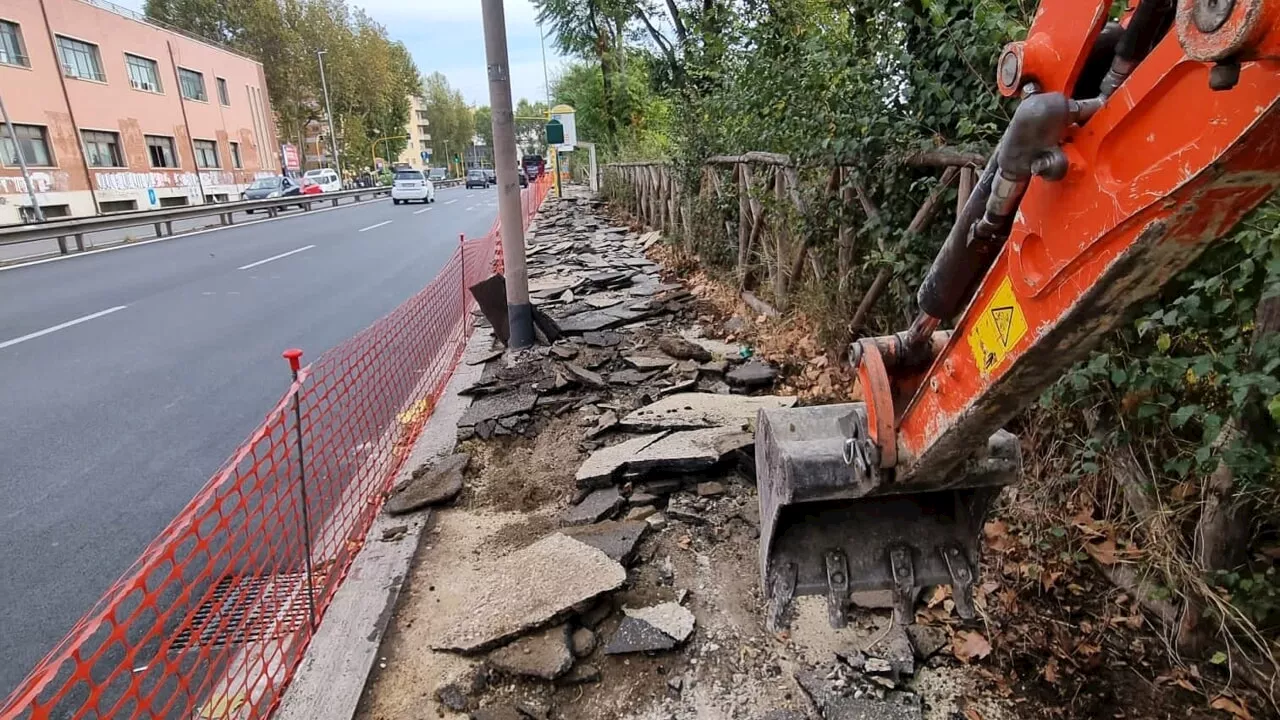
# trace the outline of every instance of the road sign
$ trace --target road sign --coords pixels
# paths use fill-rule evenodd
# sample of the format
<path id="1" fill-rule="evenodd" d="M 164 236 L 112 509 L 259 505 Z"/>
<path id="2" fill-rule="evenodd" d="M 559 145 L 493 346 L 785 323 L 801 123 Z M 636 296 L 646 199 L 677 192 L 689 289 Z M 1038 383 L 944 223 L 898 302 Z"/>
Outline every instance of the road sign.
<path id="1" fill-rule="evenodd" d="M 425 162 L 430 160 L 430 152 L 426 150 L 422 150 L 420 154 L 421 159 Z"/>
<path id="2" fill-rule="evenodd" d="M 148 197 L 148 201 L 150 205 L 155 205 L 157 201 L 156 191 L 152 188 L 147 190 Z"/>
<path id="3" fill-rule="evenodd" d="M 286 143 L 281 146 L 282 161 L 285 169 L 290 170 L 296 170 L 300 169 L 299 158 L 297 150 L 294 145 Z"/>
<path id="4" fill-rule="evenodd" d="M 564 142 L 564 130 L 561 122 L 553 118 L 546 125 L 546 140 L 549 145 L 558 146 Z"/>
<path id="5" fill-rule="evenodd" d="M 558 151 L 565 152 L 573 150 L 577 143 L 575 111 L 571 106 L 561 104 L 552 108 L 550 112 L 551 120 L 560 122 L 563 129 L 563 136 L 558 143 L 548 137 L 548 144 L 556 145 Z"/>

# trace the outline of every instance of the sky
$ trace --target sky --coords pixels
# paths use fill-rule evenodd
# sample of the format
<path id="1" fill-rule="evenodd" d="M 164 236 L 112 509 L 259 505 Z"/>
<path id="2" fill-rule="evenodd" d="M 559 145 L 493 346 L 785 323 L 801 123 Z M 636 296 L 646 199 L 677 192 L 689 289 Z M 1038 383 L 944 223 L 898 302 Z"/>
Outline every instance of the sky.
<path id="1" fill-rule="evenodd" d="M 438 70 L 472 105 L 489 105 L 488 86 L 480 4 L 478 0 L 347 0 L 352 7 L 362 7 L 376 21 L 385 26 L 391 39 L 403 42 L 412 54 L 420 72 L 424 77 Z M 513 104 L 523 97 L 531 101 L 545 100 L 546 94 L 540 36 L 531 0 L 505 0 L 509 60 L 511 69 Z M 548 37 L 546 68 L 552 83 L 565 61 L 557 52 Z M 120 4 L 141 12 L 145 0 L 115 0 Z"/>

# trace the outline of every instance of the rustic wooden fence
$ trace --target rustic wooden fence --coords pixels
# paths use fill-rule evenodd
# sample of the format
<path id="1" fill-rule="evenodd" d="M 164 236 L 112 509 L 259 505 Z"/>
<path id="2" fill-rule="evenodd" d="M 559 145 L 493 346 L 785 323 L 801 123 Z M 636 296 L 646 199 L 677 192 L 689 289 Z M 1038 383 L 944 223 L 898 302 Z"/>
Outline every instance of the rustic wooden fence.
<path id="1" fill-rule="evenodd" d="M 944 148 L 905 156 L 898 161 L 927 174 L 931 169 L 941 173 L 902 232 L 889 228 L 851 163 L 801 164 L 786 155 L 764 152 L 711 156 L 696 170 L 697 187 L 688 192 L 683 179 L 691 176 L 666 162 L 615 163 L 604 166 L 603 193 L 645 224 L 672 237 L 685 248 L 711 254 L 734 269 L 745 298 L 755 304 L 755 291 L 785 311 L 802 284 L 814 283 L 826 293 L 845 294 L 862 292 L 848 329 L 856 334 L 868 321 L 872 309 L 894 279 L 891 265 L 879 259 L 890 258 L 893 239 L 924 233 L 955 192 L 957 212 L 967 198 L 985 158 L 982 154 Z M 756 307 L 768 311 L 768 302 Z M 872 272 L 863 269 L 879 264 Z"/>

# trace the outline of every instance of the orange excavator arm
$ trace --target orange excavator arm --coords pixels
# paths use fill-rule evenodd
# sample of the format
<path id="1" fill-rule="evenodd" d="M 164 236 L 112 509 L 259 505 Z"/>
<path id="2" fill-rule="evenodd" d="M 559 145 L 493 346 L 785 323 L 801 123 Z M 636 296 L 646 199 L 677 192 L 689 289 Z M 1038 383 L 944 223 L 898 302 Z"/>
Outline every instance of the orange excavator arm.
<path id="1" fill-rule="evenodd" d="M 1107 23 L 1108 0 L 1044 0 L 1025 41 L 1008 45 L 997 64 L 1000 92 L 1023 100 L 918 291 L 920 313 L 909 329 L 894 335 L 859 340 L 851 351 L 866 402 L 761 413 L 756 446 L 762 509 L 762 571 L 777 626 L 794 594 L 827 594 L 833 625 L 858 592 L 889 591 L 901 621 L 908 622 L 918 589 L 931 584 L 953 584 L 959 610 L 965 615 L 978 558 L 980 522 L 1000 486 L 1015 481 L 1021 462 L 1016 439 L 1000 429 L 1127 316 L 1129 310 L 1152 295 L 1280 186 L 1280 0 L 1135 0 L 1119 22 Z"/>

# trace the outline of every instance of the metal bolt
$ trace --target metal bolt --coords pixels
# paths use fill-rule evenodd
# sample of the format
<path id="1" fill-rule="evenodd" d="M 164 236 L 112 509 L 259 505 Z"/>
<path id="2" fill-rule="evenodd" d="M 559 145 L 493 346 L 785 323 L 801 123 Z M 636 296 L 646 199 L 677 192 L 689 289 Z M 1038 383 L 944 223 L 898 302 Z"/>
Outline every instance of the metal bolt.
<path id="1" fill-rule="evenodd" d="M 1235 5 L 1235 0 L 1199 0 L 1193 10 L 1193 20 L 1198 30 L 1204 33 L 1213 33 L 1223 26 L 1230 16 Z"/>
<path id="2" fill-rule="evenodd" d="M 954 376 L 954 363 L 951 359 L 947 359 L 944 363 L 943 368 L 947 376 Z"/>
<path id="3" fill-rule="evenodd" d="M 940 383 L 937 377 L 932 377 L 930 380 L 930 387 L 933 392 L 939 392 L 940 388 Z"/>
<path id="4" fill-rule="evenodd" d="M 831 583 L 837 585 L 841 585 L 845 583 L 845 578 L 843 574 L 839 572 L 834 572 L 831 577 Z"/>
<path id="5" fill-rule="evenodd" d="M 1240 75 L 1240 66 L 1237 60 L 1229 58 L 1215 64 L 1210 72 L 1209 87 L 1215 91 L 1224 91 L 1232 89 L 1238 84 Z"/>

